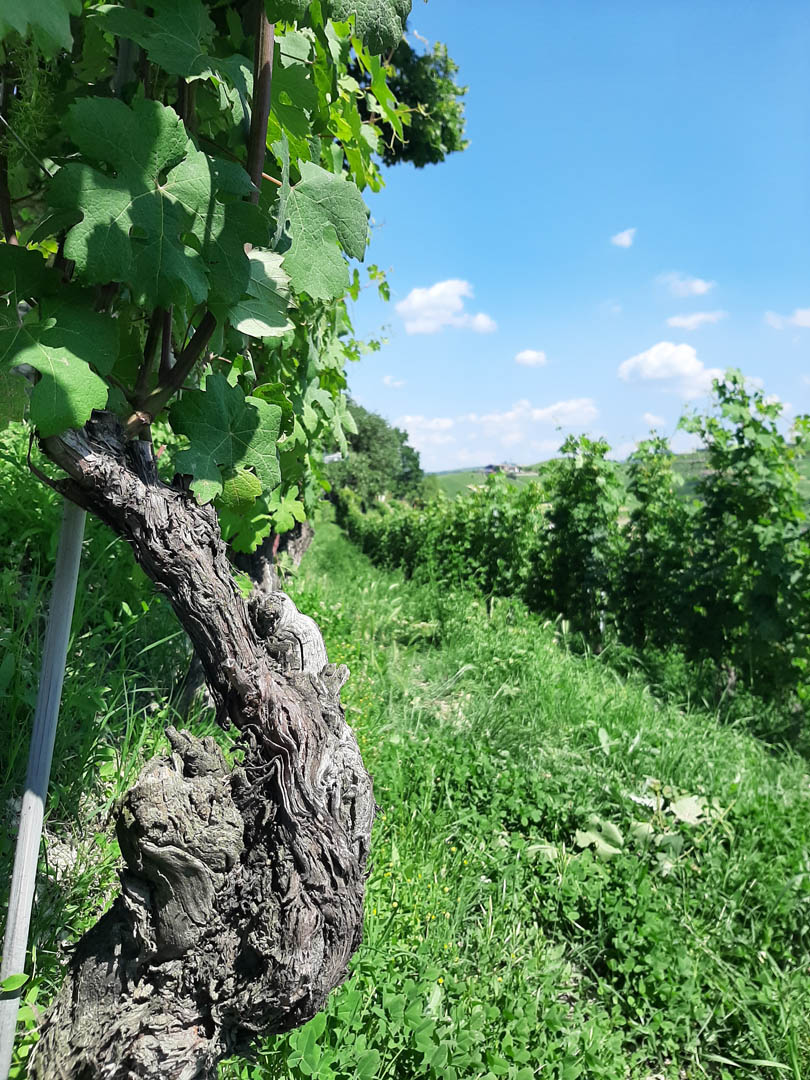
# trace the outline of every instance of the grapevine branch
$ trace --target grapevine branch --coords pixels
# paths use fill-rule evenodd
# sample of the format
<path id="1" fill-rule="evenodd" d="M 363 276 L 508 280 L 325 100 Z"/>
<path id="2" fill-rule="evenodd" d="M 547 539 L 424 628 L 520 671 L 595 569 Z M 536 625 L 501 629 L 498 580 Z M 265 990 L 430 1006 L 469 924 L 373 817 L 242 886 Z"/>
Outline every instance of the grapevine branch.
<path id="1" fill-rule="evenodd" d="M 273 55 L 274 47 L 274 24 L 269 23 L 262 3 L 258 9 L 254 57 L 254 89 L 248 152 L 248 172 L 254 185 L 254 190 L 251 194 L 250 201 L 258 205 L 266 150 L 267 128 L 271 104 Z"/>
<path id="2" fill-rule="evenodd" d="M 128 418 L 126 426 L 127 433 L 132 436 L 136 434 L 155 417 L 181 387 L 204 352 L 216 327 L 216 319 L 209 310 L 204 315 L 187 346 L 177 358 L 175 366 L 168 372 L 164 381 L 139 404 L 139 408 Z"/>
<path id="3" fill-rule="evenodd" d="M 6 243 L 17 245 L 18 240 L 11 207 L 11 199 L 8 181 L 8 158 L 4 148 L 0 154 L 0 218 Z M 8 84 L 4 79 L 0 87 L 0 114 L 5 124 L 5 117 L 7 106 Z"/>

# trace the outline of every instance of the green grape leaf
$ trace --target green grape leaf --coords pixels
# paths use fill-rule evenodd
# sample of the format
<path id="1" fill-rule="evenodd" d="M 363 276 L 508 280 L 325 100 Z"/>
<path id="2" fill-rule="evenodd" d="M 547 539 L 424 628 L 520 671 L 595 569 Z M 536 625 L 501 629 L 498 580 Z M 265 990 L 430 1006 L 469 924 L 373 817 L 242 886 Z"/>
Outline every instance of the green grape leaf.
<path id="1" fill-rule="evenodd" d="M 28 399 L 26 389 L 26 381 L 22 375 L 12 371 L 2 371 L 0 375 L 0 430 L 4 429 L 11 423 L 23 420 Z"/>
<path id="2" fill-rule="evenodd" d="M 272 530 L 273 520 L 263 499 L 258 499 L 248 508 L 236 511 L 217 502 L 217 510 L 223 537 L 235 552 L 253 552 Z"/>
<path id="3" fill-rule="evenodd" d="M 205 389 L 189 391 L 170 408 L 170 419 L 173 430 L 190 438 L 191 446 L 177 455 L 177 471 L 193 475 L 192 489 L 200 502 L 207 502 L 224 491 L 224 478 L 237 468 L 252 468 L 261 482 L 262 490 L 270 491 L 280 483 L 280 475 L 277 448 L 281 411 L 278 407 L 255 398 L 246 398 L 240 387 L 230 385 L 224 375 L 210 375 L 206 381 Z"/>
<path id="4" fill-rule="evenodd" d="M 30 298 L 37 298 L 54 293 L 59 289 L 60 275 L 48 267 L 41 254 L 16 245 L 2 244 L 0 248 L 0 294 L 9 295 L 6 307 L 0 306 L 0 325 L 18 325 L 17 306 L 21 301 Z"/>
<path id="5" fill-rule="evenodd" d="M 231 301 L 244 293 L 250 275 L 243 244 L 258 237 L 249 234 L 259 211 L 245 202 L 220 203 L 215 197 L 219 190 L 237 196 L 250 190 L 250 180 L 239 166 L 214 161 L 195 149 L 175 111 L 151 100 L 137 100 L 132 109 L 117 99 L 83 98 L 69 108 L 66 126 L 69 135 L 85 156 L 107 167 L 114 176 L 84 163 L 70 162 L 59 170 L 51 186 L 50 201 L 56 209 L 80 211 L 83 219 L 68 232 L 64 254 L 75 261 L 78 273 L 92 284 L 118 281 L 130 284 L 138 302 L 154 307 L 185 303 L 188 294 L 198 304 L 209 296 L 206 262 L 211 272 L 211 289 L 223 298 Z M 191 232 L 196 238 L 202 255 L 181 238 Z"/>
<path id="6" fill-rule="evenodd" d="M 372 54 L 382 54 L 394 48 L 402 38 L 406 21 L 411 9 L 411 0 L 324 0 L 322 5 L 324 14 L 341 23 L 355 15 L 355 32 Z M 301 20 L 307 13 L 309 6 L 308 0 L 265 0 L 265 6 L 268 17 L 271 21 L 284 21 L 293 22 Z"/>
<path id="7" fill-rule="evenodd" d="M 308 115 L 316 109 L 318 104 L 318 94 L 311 72 L 311 65 L 296 60 L 283 55 L 278 47 L 273 71 L 272 88 L 272 108 L 283 128 L 293 135 L 306 139 L 310 134 L 310 121 Z"/>
<path id="8" fill-rule="evenodd" d="M 254 248 L 249 254 L 250 278 L 247 289 L 247 296 L 226 310 L 225 316 L 237 330 L 248 335 L 261 338 L 282 336 L 293 325 L 286 314 L 289 304 L 289 279 L 281 266 L 282 256 L 272 252 Z"/>
<path id="9" fill-rule="evenodd" d="M 262 493 L 262 483 L 255 474 L 245 469 L 241 468 L 224 477 L 222 494 L 218 497 L 218 506 L 222 506 L 239 515 L 243 514 L 251 510 L 256 500 Z"/>
<path id="10" fill-rule="evenodd" d="M 268 501 L 268 509 L 272 516 L 272 525 L 275 532 L 282 533 L 288 531 L 293 528 L 296 522 L 306 522 L 306 511 L 304 506 L 298 498 L 298 492 L 296 487 L 282 495 L 280 487 Z"/>
<path id="11" fill-rule="evenodd" d="M 403 35 L 407 18 L 411 10 L 411 0 L 328 0 L 327 5 L 331 18 L 337 21 L 346 21 L 351 15 L 355 15 L 355 32 L 372 54 L 379 55 L 396 47 Z"/>
<path id="12" fill-rule="evenodd" d="M 291 191 L 286 201 L 285 214 L 289 222 L 291 247 L 284 257 L 284 267 L 296 292 L 306 292 L 315 299 L 332 299 L 341 296 L 349 286 L 348 266 L 341 251 L 358 259 L 364 258 L 368 232 L 368 211 L 356 185 L 332 174 L 312 163 L 301 163 L 302 179 Z"/>
<path id="13" fill-rule="evenodd" d="M 265 0 L 265 9 L 268 19 L 272 22 L 282 21 L 287 22 L 296 22 L 301 20 L 308 11 L 310 0 Z"/>
<path id="14" fill-rule="evenodd" d="M 24 39 L 30 33 L 42 53 L 47 57 L 53 56 L 60 49 L 71 50 L 73 42 L 69 16 L 81 14 L 82 7 L 81 0 L 31 0 L 23 5 L 17 0 L 0 0 L 0 39 L 5 38 L 10 31 L 15 31 Z"/>
<path id="15" fill-rule="evenodd" d="M 150 6 L 154 12 L 153 18 L 133 8 L 114 5 L 105 5 L 95 9 L 106 30 L 120 37 L 131 39 L 145 50 L 150 60 L 168 73 L 190 79 L 203 77 L 209 74 L 211 65 L 206 50 L 216 29 L 202 4 L 197 0 L 151 0 Z"/>
<path id="16" fill-rule="evenodd" d="M 92 364 L 103 373 L 108 372 L 116 361 L 119 343 L 119 328 L 116 321 L 68 298 L 50 301 L 42 310 L 43 319 L 0 330 L 0 366 L 6 368 L 27 364 L 39 371 L 42 376 L 33 389 L 30 401 L 30 415 L 41 436 L 55 435 L 69 428 L 82 427 L 94 409 L 103 409 L 107 402 L 108 386 L 88 365 Z"/>

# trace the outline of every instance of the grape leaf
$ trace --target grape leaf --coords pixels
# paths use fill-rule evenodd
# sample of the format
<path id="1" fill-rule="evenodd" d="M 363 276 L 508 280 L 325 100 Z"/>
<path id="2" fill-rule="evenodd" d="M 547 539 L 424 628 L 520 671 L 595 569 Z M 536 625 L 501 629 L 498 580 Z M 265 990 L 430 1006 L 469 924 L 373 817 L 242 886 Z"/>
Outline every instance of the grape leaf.
<path id="1" fill-rule="evenodd" d="M 260 498 L 251 507 L 239 512 L 218 504 L 217 510 L 223 537 L 235 552 L 253 552 L 272 530 L 273 520 L 267 509 L 265 501 Z"/>
<path id="2" fill-rule="evenodd" d="M 223 479 L 223 490 L 218 499 L 218 506 L 222 506 L 237 514 L 243 514 L 251 510 L 256 500 L 262 493 L 262 484 L 258 477 L 253 473 L 241 467 Z"/>
<path id="3" fill-rule="evenodd" d="M 337 21 L 346 21 L 354 14 L 356 34 L 373 54 L 381 54 L 394 48 L 402 38 L 407 17 L 411 9 L 411 0 L 326 0 L 322 5 L 325 14 Z M 309 0 L 265 0 L 265 6 L 268 17 L 271 21 L 298 21 L 303 18 L 309 7 Z"/>
<path id="4" fill-rule="evenodd" d="M 296 521 L 303 523 L 306 519 L 306 510 L 298 498 L 298 492 L 295 488 L 282 496 L 279 488 L 267 501 L 269 510 L 272 516 L 273 527 L 276 532 L 282 533 L 294 528 Z"/>
<path id="5" fill-rule="evenodd" d="M 225 316 L 237 330 L 254 337 L 280 337 L 293 326 L 287 315 L 289 303 L 289 279 L 281 267 L 282 256 L 269 251 L 254 248 L 250 253 L 250 279 L 247 289 L 247 296 L 230 307 Z"/>
<path id="6" fill-rule="evenodd" d="M 83 219 L 67 233 L 65 252 L 85 280 L 98 284 L 114 281 L 129 283 L 138 301 L 153 307 L 185 302 L 187 293 L 197 304 L 209 296 L 206 262 L 212 277 L 211 288 L 225 300 L 235 300 L 246 291 L 250 268 L 242 245 L 257 236 L 250 233 L 258 211 L 242 201 L 223 204 L 215 199 L 218 189 L 237 196 L 250 190 L 250 180 L 239 166 L 214 161 L 195 149 L 175 111 L 151 100 L 137 100 L 132 108 L 117 99 L 85 98 L 70 106 L 66 125 L 68 133 L 85 156 L 111 169 L 113 176 L 84 163 L 68 163 L 59 170 L 50 188 L 50 203 L 58 209 L 80 211 Z M 202 256 L 181 238 L 192 232 L 202 250 Z"/>
<path id="7" fill-rule="evenodd" d="M 61 49 L 71 50 L 73 42 L 69 16 L 80 14 L 82 9 L 81 0 L 29 0 L 24 4 L 20 4 L 18 0 L 0 0 L 0 39 L 5 38 L 10 31 L 16 31 L 22 38 L 26 38 L 30 32 L 41 52 L 48 58 Z"/>
<path id="8" fill-rule="evenodd" d="M 286 201 L 285 214 L 289 222 L 291 247 L 284 257 L 284 267 L 296 292 L 305 292 L 315 299 L 331 299 L 341 296 L 349 286 L 349 271 L 341 250 L 358 259 L 364 258 L 368 232 L 368 211 L 355 184 L 332 174 L 312 163 L 304 162 L 301 166 L 302 179 L 291 191 Z"/>
<path id="9" fill-rule="evenodd" d="M 345 21 L 353 14 L 355 18 L 355 32 L 372 54 L 380 55 L 396 47 L 402 38 L 407 18 L 411 10 L 411 0 L 330 0 L 328 6 L 332 20 Z"/>
<path id="10" fill-rule="evenodd" d="M 103 373 L 109 371 L 116 360 L 119 342 L 119 329 L 116 321 L 66 297 L 48 302 L 41 313 L 45 317 L 37 321 L 31 316 L 20 325 L 0 329 L 0 367 L 7 368 L 27 364 L 42 374 L 30 398 L 30 415 L 41 436 L 55 435 L 70 427 L 82 427 L 94 409 L 103 409 L 107 403 L 108 386 L 88 365 L 92 364 Z"/>
<path id="11" fill-rule="evenodd" d="M 216 29 L 199 0 L 151 0 L 150 6 L 154 11 L 154 17 L 148 16 L 145 12 L 117 5 L 104 5 L 96 9 L 106 31 L 133 40 L 145 50 L 150 60 L 168 73 L 190 79 L 204 77 L 210 73 L 211 63 L 207 54 L 207 47 Z"/>
<path id="12" fill-rule="evenodd" d="M 0 372 L 0 430 L 2 430 L 12 422 L 21 421 L 24 417 L 27 402 L 26 381 L 20 374 L 10 371 Z"/>
<path id="13" fill-rule="evenodd" d="M 310 0 L 265 0 L 265 9 L 268 19 L 272 22 L 282 21 L 287 22 L 298 22 L 305 16 L 309 8 Z"/>
<path id="14" fill-rule="evenodd" d="M 272 82 L 272 108 L 283 128 L 293 135 L 303 138 L 309 137 L 311 126 L 309 116 L 318 106 L 318 94 L 311 72 L 311 65 L 299 61 L 285 56 L 277 45 Z"/>
<path id="15" fill-rule="evenodd" d="M 224 491 L 224 478 L 237 468 L 252 468 L 261 482 L 263 491 L 272 490 L 280 483 L 280 475 L 276 445 L 281 417 L 280 408 L 255 398 L 246 398 L 239 386 L 230 386 L 224 375 L 210 375 L 206 381 L 205 389 L 186 392 L 170 409 L 172 430 L 189 438 L 191 446 L 177 455 L 177 471 L 193 475 L 192 489 L 200 502 L 207 502 Z"/>
<path id="16" fill-rule="evenodd" d="M 0 294 L 8 295 L 8 303 L 4 310 L 0 305 L 0 325 L 17 325 L 17 306 L 21 301 L 55 293 L 59 287 L 60 279 L 58 273 L 48 267 L 41 254 L 15 245 L 3 244 L 0 248 Z"/>

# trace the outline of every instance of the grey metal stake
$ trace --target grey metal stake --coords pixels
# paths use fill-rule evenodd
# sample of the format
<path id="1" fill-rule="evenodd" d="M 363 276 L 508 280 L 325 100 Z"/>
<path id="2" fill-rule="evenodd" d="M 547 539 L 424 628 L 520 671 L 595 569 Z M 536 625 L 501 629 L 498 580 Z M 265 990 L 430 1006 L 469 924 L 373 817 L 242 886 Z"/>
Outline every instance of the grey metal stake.
<path id="1" fill-rule="evenodd" d="M 26 786 L 22 802 L 0 973 L 0 982 L 12 975 L 24 973 L 29 931 L 45 805 L 53 752 L 77 582 L 86 513 L 66 499 L 57 555 L 39 686 L 30 747 Z M 17 1017 L 22 990 L 0 993 L 0 1080 L 7 1080 L 11 1064 Z"/>

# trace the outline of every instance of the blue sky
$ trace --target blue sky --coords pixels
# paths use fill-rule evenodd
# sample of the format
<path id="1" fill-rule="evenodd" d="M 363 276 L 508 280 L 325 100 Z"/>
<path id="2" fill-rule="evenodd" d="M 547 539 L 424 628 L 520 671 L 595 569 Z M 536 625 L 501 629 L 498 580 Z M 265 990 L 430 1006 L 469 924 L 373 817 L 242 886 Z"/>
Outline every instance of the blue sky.
<path id="1" fill-rule="evenodd" d="M 406 428 L 427 469 L 447 469 L 507 460 L 525 464 L 551 456 L 568 430 L 604 435 L 623 457 L 653 424 L 670 436 L 685 405 L 701 405 L 713 372 L 735 365 L 779 395 L 793 413 L 810 411 L 810 5 L 797 1 L 658 0 L 654 3 L 586 0 L 507 1 L 497 7 L 474 0 L 416 0 L 409 28 L 447 45 L 469 90 L 466 100 L 468 151 L 421 171 L 407 165 L 385 170 L 386 189 L 368 196 L 374 233 L 367 259 L 389 271 L 393 300 L 385 305 L 367 288 L 353 310 L 359 336 L 376 336 L 384 325 L 388 344 L 350 369 L 350 390 L 361 403 Z"/>

